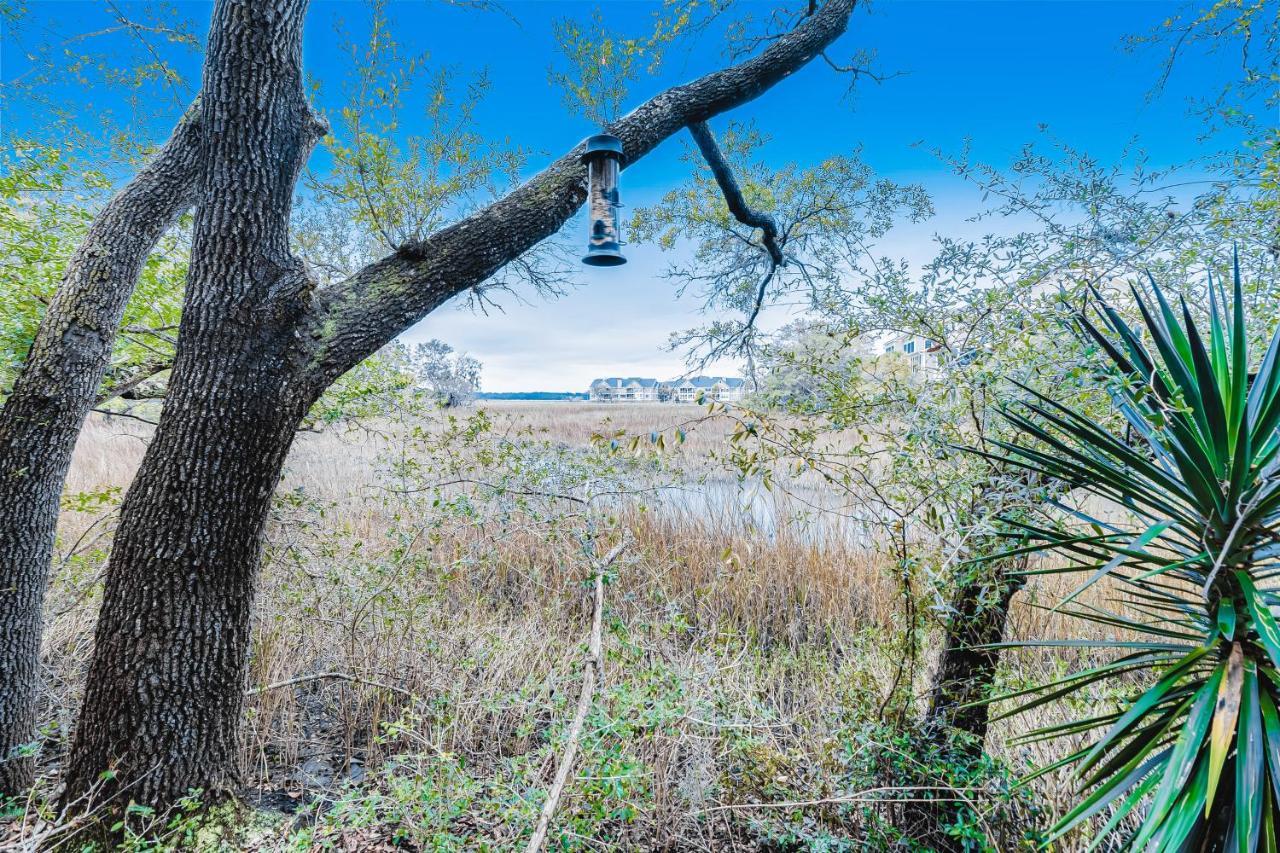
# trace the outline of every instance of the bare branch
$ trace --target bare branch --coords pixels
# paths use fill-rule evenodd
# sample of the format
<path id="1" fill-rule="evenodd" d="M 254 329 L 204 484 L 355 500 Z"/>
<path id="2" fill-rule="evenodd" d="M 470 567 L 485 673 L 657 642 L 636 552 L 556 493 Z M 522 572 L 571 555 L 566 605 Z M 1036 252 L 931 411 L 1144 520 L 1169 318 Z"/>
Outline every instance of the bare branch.
<path id="1" fill-rule="evenodd" d="M 136 420 L 153 427 L 158 426 L 157 422 L 133 414 L 127 411 L 118 411 L 99 408 L 95 408 L 91 411 L 110 417 L 121 417 Z"/>
<path id="2" fill-rule="evenodd" d="M 553 783 L 540 815 L 538 823 L 526 849 L 526 853 L 537 853 L 541 850 L 574 762 L 585 720 L 591 706 L 596 686 L 603 678 L 602 630 L 604 591 L 604 574 L 607 568 L 620 557 L 631 541 L 629 535 L 624 535 L 623 539 L 601 560 L 593 565 L 593 615 L 588 647 L 588 658 L 576 711 L 569 730 Z"/>
<path id="3" fill-rule="evenodd" d="M 886 75 L 872 70 L 867 66 L 853 62 L 842 64 L 834 61 L 825 50 L 822 54 L 822 58 L 831 69 L 839 73 L 852 75 L 854 83 L 860 77 L 865 77 L 877 84 L 881 84 L 890 79 L 904 75 L 901 71 Z"/>
<path id="4" fill-rule="evenodd" d="M 141 365 L 131 372 L 101 390 L 94 402 L 94 406 L 98 407 L 111 400 L 126 395 L 147 380 L 170 368 L 172 364 L 171 359 L 157 359 Z"/>
<path id="5" fill-rule="evenodd" d="M 321 680 L 335 680 L 374 687 L 403 695 L 413 699 L 413 694 L 405 689 L 379 681 L 369 679 L 343 672 L 321 672 L 296 677 L 245 690 L 245 696 L 256 695 L 273 690 Z"/>
<path id="6" fill-rule="evenodd" d="M 779 243 L 779 231 L 776 221 L 770 215 L 751 209 L 744 197 L 730 166 L 720 149 L 712 132 L 705 122 L 695 122 L 689 126 L 689 130 L 723 194 L 731 214 L 740 222 L 762 232 L 762 244 L 769 254 L 775 267 L 785 263 L 782 247 Z"/>

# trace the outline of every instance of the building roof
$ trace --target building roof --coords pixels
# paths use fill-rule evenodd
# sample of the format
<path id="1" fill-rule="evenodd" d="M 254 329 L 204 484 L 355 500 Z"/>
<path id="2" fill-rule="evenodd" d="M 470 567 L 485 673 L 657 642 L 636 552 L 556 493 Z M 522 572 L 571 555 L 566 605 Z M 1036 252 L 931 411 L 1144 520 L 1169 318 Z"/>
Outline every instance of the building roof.
<path id="1" fill-rule="evenodd" d="M 672 382 L 676 387 L 691 386 L 697 388 L 710 388 L 722 382 L 726 387 L 735 389 L 744 386 L 744 380 L 736 377 L 706 376 L 695 376 Z"/>
<path id="2" fill-rule="evenodd" d="M 710 389 L 719 384 L 730 389 L 742 389 L 746 381 L 737 377 L 711 376 L 694 376 L 660 382 L 651 377 L 607 377 L 594 379 L 590 384 L 591 388 L 623 389 L 633 387 L 648 389 L 660 386 L 672 388 L 692 387 L 698 389 Z"/>
<path id="3" fill-rule="evenodd" d="M 592 381 L 591 386 L 593 387 L 601 385 L 612 388 L 622 388 L 632 386 L 647 388 L 657 387 L 658 383 L 657 379 L 645 377 L 609 377 L 605 378 L 599 378 Z"/>

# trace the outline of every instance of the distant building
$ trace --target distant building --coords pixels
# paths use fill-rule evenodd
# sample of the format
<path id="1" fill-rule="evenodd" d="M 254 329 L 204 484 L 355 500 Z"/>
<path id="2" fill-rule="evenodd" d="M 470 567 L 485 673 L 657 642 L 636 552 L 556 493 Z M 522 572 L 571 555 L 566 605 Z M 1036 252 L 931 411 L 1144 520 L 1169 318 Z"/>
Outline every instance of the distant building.
<path id="1" fill-rule="evenodd" d="M 940 343 L 924 337 L 911 335 L 898 335 L 882 341 L 882 350 L 884 354 L 900 353 L 908 360 L 913 374 L 932 375 L 940 368 L 942 353 L 942 347 Z"/>
<path id="2" fill-rule="evenodd" d="M 627 402 L 658 401 L 660 384 L 656 379 L 643 377 L 610 377 L 594 380 L 589 387 L 588 396 L 590 400 L 604 402 Z"/>
<path id="3" fill-rule="evenodd" d="M 697 376 L 664 383 L 667 398 L 675 402 L 696 402 L 700 400 L 724 402 L 741 401 L 745 391 L 745 383 L 743 379 L 734 377 L 719 377 Z"/>
<path id="4" fill-rule="evenodd" d="M 599 402 L 651 402 L 664 401 L 693 403 L 700 400 L 726 402 L 741 401 L 746 389 L 744 380 L 736 377 L 698 376 L 661 382 L 648 377 L 608 377 L 594 380 L 588 390 L 588 399 Z"/>

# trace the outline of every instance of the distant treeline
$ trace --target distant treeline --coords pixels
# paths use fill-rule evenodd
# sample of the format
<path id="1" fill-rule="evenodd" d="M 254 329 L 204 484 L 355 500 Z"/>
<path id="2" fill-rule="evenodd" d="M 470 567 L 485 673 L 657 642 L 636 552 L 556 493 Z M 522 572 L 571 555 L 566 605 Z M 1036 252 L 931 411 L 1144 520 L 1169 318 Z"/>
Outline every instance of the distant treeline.
<path id="1" fill-rule="evenodd" d="M 477 394 L 477 399 L 494 400 L 523 400 L 546 401 L 561 401 L 584 400 L 589 399 L 586 392 L 564 392 L 536 391 L 534 392 L 481 392 Z"/>

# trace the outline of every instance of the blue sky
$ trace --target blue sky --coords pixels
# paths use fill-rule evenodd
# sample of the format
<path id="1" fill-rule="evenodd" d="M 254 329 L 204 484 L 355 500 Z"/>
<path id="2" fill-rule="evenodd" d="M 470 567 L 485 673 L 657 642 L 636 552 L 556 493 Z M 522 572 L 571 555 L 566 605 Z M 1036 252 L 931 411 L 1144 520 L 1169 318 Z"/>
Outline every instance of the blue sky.
<path id="1" fill-rule="evenodd" d="M 885 252 L 919 261 L 929 256 L 932 234 L 974 235 L 1003 225 L 968 222 L 982 200 L 929 151 L 935 147 L 956 153 L 968 142 L 976 159 L 1005 166 L 1027 142 L 1043 138 L 1045 131 L 1105 161 L 1116 160 L 1135 139 L 1156 166 L 1182 163 L 1197 155 L 1200 121 L 1187 114 L 1187 97 L 1206 94 L 1229 72 L 1234 57 L 1194 55 L 1177 67 L 1163 97 L 1152 101 L 1145 97 L 1157 76 L 1163 47 L 1125 52 L 1123 37 L 1148 31 L 1182 4 L 1158 2 L 1021 2 L 878 0 L 870 10 L 859 9 L 833 57 L 874 49 L 878 70 L 893 76 L 881 84 L 861 81 L 851 99 L 843 97 L 849 81 L 817 62 L 712 126 L 722 126 L 727 119 L 751 120 L 772 139 L 764 152 L 770 161 L 807 163 L 861 146 L 863 159 L 884 177 L 923 184 L 933 195 L 938 214 L 926 224 L 895 230 L 884 242 Z M 671 258 L 650 245 L 631 244 L 624 268 L 579 270 L 578 287 L 561 299 L 502 300 L 506 312 L 479 315 L 447 305 L 404 336 L 410 341 L 437 336 L 483 360 L 485 390 L 582 389 L 594 375 L 676 375 L 684 369 L 681 354 L 662 351 L 669 332 L 702 323 L 693 298 L 678 300 L 660 273 Z M 406 52 L 427 51 L 431 64 L 488 73 L 493 89 L 477 113 L 481 131 L 532 150 L 531 171 L 594 130 L 587 120 L 568 114 L 546 76 L 553 59 L 552 21 L 565 17 L 585 19 L 598 4 L 616 29 L 643 34 L 656 4 L 650 0 L 607 0 L 603 3 L 513 0 L 505 4 L 512 16 L 479 13 L 428 0 L 402 0 L 388 4 L 396 35 Z M 358 41 L 367 25 L 367 11 L 357 2 L 314 0 L 305 36 L 307 72 L 324 82 L 327 107 L 336 106 L 345 62 L 333 27 L 339 19 Z M 684 140 L 676 137 L 623 174 L 623 200 L 632 207 L 649 203 L 688 175 L 680 157 Z M 102 2 L 32 2 L 25 38 L 54 40 L 111 23 Z M 712 32 L 671 55 L 659 74 L 636 82 L 627 104 L 723 64 L 718 33 Z M 10 80 L 26 67 L 22 54 L 6 44 L 0 76 Z M 85 111 L 123 108 L 108 92 L 90 92 L 82 98 Z M 204 3 L 179 3 L 202 36 L 210 5 Z M 11 132 L 41 122 L 41 115 L 0 115 Z M 198 80 L 198 55 L 187 54 L 179 59 L 192 80 Z M 570 241 L 580 238 L 580 220 L 565 229 Z M 409 109 L 403 120 L 410 130 L 419 113 Z M 769 4 L 747 2 L 743 7 L 763 13 Z M 778 325 L 788 318 L 774 315 L 766 323 Z M 153 131 L 162 137 L 164 117 Z"/>

